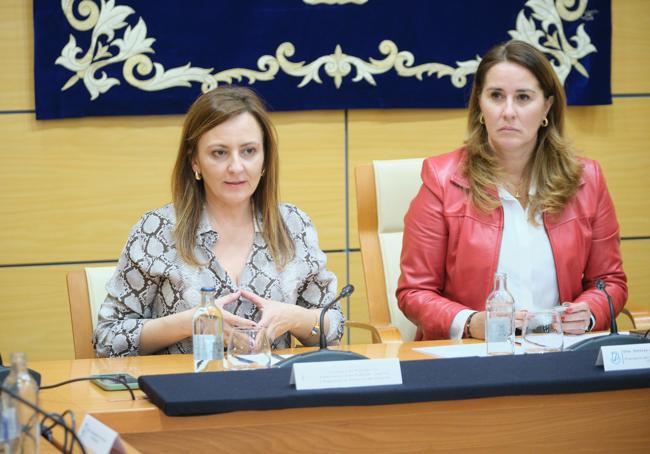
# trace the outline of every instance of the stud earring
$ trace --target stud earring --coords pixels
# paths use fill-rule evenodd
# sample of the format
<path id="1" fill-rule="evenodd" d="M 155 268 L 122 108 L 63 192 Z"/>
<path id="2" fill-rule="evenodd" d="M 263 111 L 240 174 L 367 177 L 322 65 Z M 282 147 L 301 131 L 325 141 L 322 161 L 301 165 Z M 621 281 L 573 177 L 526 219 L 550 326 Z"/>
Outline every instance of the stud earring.
<path id="1" fill-rule="evenodd" d="M 548 119 L 547 118 L 546 116 L 542 121 L 541 124 L 542 127 L 547 127 L 549 123 Z"/>
<path id="2" fill-rule="evenodd" d="M 483 114 L 481 113 L 479 117 L 479 122 L 482 126 L 483 125 L 485 124 Z"/>
<path id="3" fill-rule="evenodd" d="M 198 181 L 202 180 L 202 177 L 200 173 L 196 170 L 194 172 L 195 179 Z"/>

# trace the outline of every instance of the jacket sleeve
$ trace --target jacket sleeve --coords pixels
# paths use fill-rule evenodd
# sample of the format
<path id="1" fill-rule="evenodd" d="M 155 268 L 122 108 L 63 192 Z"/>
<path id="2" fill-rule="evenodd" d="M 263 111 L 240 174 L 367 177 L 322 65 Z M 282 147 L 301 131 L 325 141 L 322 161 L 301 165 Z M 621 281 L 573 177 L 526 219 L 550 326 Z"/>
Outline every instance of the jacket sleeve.
<path id="1" fill-rule="evenodd" d="M 399 307 L 408 319 L 418 326 L 417 340 L 425 339 L 449 339 L 449 328 L 456 314 L 467 307 L 442 296 L 445 288 L 448 239 L 448 225 L 444 215 L 444 191 L 433 164 L 426 160 L 423 165 L 422 176 L 423 184 L 410 206 L 405 217 L 401 261 L 401 272 L 396 292 Z"/>
<path id="2" fill-rule="evenodd" d="M 615 212 L 614 206 L 600 167 L 595 161 L 586 165 L 592 167 L 594 182 L 587 188 L 592 191 L 596 202 L 596 207 L 592 221 L 592 232 L 591 245 L 583 274 L 583 292 L 574 300 L 587 302 L 596 320 L 593 330 L 608 330 L 610 325 L 610 315 L 609 306 L 606 298 L 601 291 L 595 288 L 595 282 L 601 278 L 605 283 L 606 289 L 611 296 L 616 315 L 623 309 L 628 295 L 627 280 L 623 269 L 620 248 L 620 231 Z"/>

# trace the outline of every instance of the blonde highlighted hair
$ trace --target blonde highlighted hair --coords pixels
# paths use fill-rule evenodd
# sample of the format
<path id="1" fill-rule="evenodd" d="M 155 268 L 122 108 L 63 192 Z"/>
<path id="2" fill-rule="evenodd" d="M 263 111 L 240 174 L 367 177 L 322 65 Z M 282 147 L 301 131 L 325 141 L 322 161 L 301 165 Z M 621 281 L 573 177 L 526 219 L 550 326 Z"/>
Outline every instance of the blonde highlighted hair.
<path id="1" fill-rule="evenodd" d="M 581 179 L 582 167 L 564 136 L 564 120 L 566 108 L 566 97 L 562 86 L 547 58 L 530 44 L 521 41 L 513 40 L 491 48 L 482 59 L 476 72 L 469 102 L 468 129 L 468 136 L 465 142 L 467 157 L 465 164 L 465 174 L 470 183 L 470 193 L 473 204 L 482 211 L 490 211 L 500 206 L 500 202 L 493 194 L 494 187 L 498 183 L 503 171 L 495 154 L 489 145 L 487 130 L 481 122 L 480 98 L 488 71 L 498 63 L 507 62 L 516 64 L 530 71 L 538 82 L 546 99 L 553 96 L 553 102 L 547 115 L 548 125 L 538 130 L 536 145 L 525 175 L 526 189 L 533 181 L 536 185 L 536 193 L 529 201 L 529 221 L 534 224 L 536 215 L 543 212 L 558 213 L 562 211 L 570 199 L 576 192 Z"/>
<path id="2" fill-rule="evenodd" d="M 172 195 L 176 216 L 176 226 L 174 232 L 174 237 L 179 254 L 187 263 L 197 266 L 201 265 L 194 253 L 196 242 L 196 236 L 205 202 L 205 188 L 202 180 L 196 180 L 192 166 L 192 161 L 196 154 L 199 140 L 204 133 L 234 117 L 246 112 L 254 117 L 262 130 L 264 155 L 263 175 L 252 197 L 253 214 L 261 213 L 262 223 L 262 233 L 277 266 L 280 270 L 294 257 L 295 248 L 288 229 L 281 216 L 278 205 L 279 201 L 278 190 L 279 162 L 277 140 L 277 136 L 263 102 L 252 90 L 241 87 L 223 86 L 210 91 L 200 96 L 191 106 L 185 118 L 181 139 L 174 169 L 172 175 Z"/>

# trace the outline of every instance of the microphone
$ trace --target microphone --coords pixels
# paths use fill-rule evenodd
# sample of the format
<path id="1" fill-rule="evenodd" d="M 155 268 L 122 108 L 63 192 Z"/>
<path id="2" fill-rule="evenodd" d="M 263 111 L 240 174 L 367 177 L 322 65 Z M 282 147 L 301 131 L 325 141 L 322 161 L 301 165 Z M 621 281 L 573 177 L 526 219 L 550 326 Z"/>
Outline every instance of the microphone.
<path id="1" fill-rule="evenodd" d="M 321 328 L 324 326 L 324 318 L 327 311 L 337 302 L 343 298 L 350 296 L 355 290 L 354 286 L 350 284 L 346 284 L 341 291 L 337 297 L 327 304 L 322 308 L 319 320 L 320 333 L 319 342 L 319 348 L 323 349 L 327 348 L 325 331 Z"/>
<path id="2" fill-rule="evenodd" d="M 347 284 L 340 292 L 337 297 L 323 307 L 320 314 L 319 321 L 320 330 L 319 345 L 319 350 L 311 352 L 302 353 L 283 360 L 276 363 L 276 367 L 292 367 L 293 364 L 301 362 L 311 362 L 334 361 L 364 359 L 368 358 L 364 356 L 353 352 L 347 351 L 330 350 L 327 348 L 326 337 L 324 330 L 324 318 L 327 311 L 337 302 L 343 298 L 351 295 L 355 289 L 353 285 Z"/>
<path id="3" fill-rule="evenodd" d="M 583 350 L 597 350 L 604 346 L 633 344 L 650 343 L 650 339 L 640 335 L 634 334 L 619 334 L 616 321 L 614 306 L 611 297 L 607 291 L 605 283 L 602 279 L 598 279 L 595 284 L 597 289 L 603 292 L 606 296 L 610 312 L 610 334 L 586 339 L 566 348 L 566 350 L 572 351 Z"/>
<path id="4" fill-rule="evenodd" d="M 611 297 L 607 291 L 604 281 L 602 279 L 598 279 L 595 284 L 596 284 L 596 288 L 604 293 L 607 299 L 608 304 L 610 311 L 610 334 L 614 334 L 614 335 L 618 334 L 618 330 L 614 308 Z"/>

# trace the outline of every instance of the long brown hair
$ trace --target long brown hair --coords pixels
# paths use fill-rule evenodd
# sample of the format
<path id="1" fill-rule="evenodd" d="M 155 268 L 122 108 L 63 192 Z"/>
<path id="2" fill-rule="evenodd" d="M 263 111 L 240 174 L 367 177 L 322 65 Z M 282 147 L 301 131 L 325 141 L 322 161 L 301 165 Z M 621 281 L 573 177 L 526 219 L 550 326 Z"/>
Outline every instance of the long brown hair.
<path id="1" fill-rule="evenodd" d="M 263 175 L 252 197 L 252 203 L 255 211 L 260 211 L 262 219 L 262 234 L 279 269 L 283 268 L 294 256 L 295 249 L 288 230 L 279 211 L 278 183 L 279 167 L 277 136 L 263 102 L 252 90 L 241 87 L 223 86 L 210 91 L 200 96 L 191 106 L 185 118 L 181 139 L 174 169 L 172 175 L 172 195 L 176 216 L 176 226 L 174 232 L 174 237 L 179 254 L 187 263 L 197 266 L 201 264 L 194 255 L 196 235 L 205 201 L 205 190 L 203 182 L 195 179 L 192 167 L 192 161 L 196 153 L 199 140 L 203 134 L 220 124 L 247 111 L 255 118 L 263 132 L 263 144 L 264 154 Z"/>
<path id="2" fill-rule="evenodd" d="M 531 45 L 521 41 L 513 40 L 491 48 L 482 59 L 476 72 L 469 102 L 468 135 L 465 144 L 467 155 L 465 174 L 470 182 L 470 192 L 473 204 L 483 211 L 491 211 L 501 204 L 491 193 L 503 171 L 498 160 L 489 144 L 487 130 L 481 123 L 480 97 L 483 89 L 487 72 L 498 63 L 505 62 L 514 63 L 530 71 L 537 80 L 546 99 L 553 96 L 553 102 L 547 115 L 548 125 L 538 130 L 536 146 L 528 168 L 527 184 L 536 183 L 536 193 L 529 202 L 529 221 L 534 223 L 536 214 L 543 212 L 556 213 L 561 212 L 569 200 L 576 193 L 583 169 L 564 136 L 564 120 L 566 108 L 566 97 L 562 86 L 547 58 L 539 51 Z"/>

